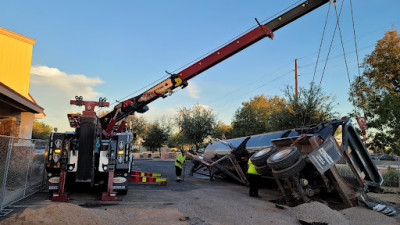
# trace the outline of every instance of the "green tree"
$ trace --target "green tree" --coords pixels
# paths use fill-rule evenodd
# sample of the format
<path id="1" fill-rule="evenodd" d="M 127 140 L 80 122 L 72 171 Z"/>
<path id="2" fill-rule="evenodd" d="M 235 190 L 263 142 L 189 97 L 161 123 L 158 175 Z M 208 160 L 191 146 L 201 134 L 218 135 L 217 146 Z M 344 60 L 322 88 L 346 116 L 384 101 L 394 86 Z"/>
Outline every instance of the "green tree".
<path id="1" fill-rule="evenodd" d="M 215 138 L 224 139 L 228 139 L 232 138 L 232 133 L 233 127 L 231 125 L 227 125 L 220 121 L 220 123 L 219 121 L 215 127 L 215 128 L 214 132 L 212 136 Z"/>
<path id="2" fill-rule="evenodd" d="M 286 104 L 282 111 L 276 111 L 270 115 L 269 120 L 270 130 L 279 130 L 290 129 L 307 125 L 314 124 L 318 124 L 324 121 L 332 119 L 336 116 L 336 112 L 333 111 L 333 105 L 334 103 L 330 96 L 327 96 L 323 94 L 319 86 L 311 85 L 309 89 L 300 88 L 299 93 L 297 97 L 295 92 L 291 86 L 287 86 L 284 92 L 286 99 L 285 98 Z"/>
<path id="3" fill-rule="evenodd" d="M 200 105 L 195 105 L 190 109 L 184 108 L 180 109 L 179 113 L 178 124 L 182 132 L 190 143 L 195 145 L 197 151 L 203 142 L 205 138 L 213 134 L 215 125 L 216 123 L 216 119 L 214 114 L 212 110 Z"/>
<path id="4" fill-rule="evenodd" d="M 163 127 L 159 122 L 155 122 L 151 124 L 150 123 L 149 127 L 144 136 L 142 145 L 147 148 L 151 151 L 159 150 L 167 141 L 169 137 L 170 130 L 168 130 L 168 128 Z"/>
<path id="5" fill-rule="evenodd" d="M 40 122 L 35 120 L 33 121 L 32 134 L 32 139 L 37 139 L 48 140 L 53 129 L 52 127 L 48 125 L 43 122 Z"/>
<path id="6" fill-rule="evenodd" d="M 368 134 L 367 143 L 379 150 L 383 150 L 388 147 L 391 152 L 399 153 L 400 147 L 400 79 L 400 36 L 396 30 L 387 31 L 382 39 L 378 40 L 374 50 L 365 58 L 362 66 L 364 70 L 362 76 L 357 76 L 351 85 L 349 100 L 356 106 L 355 115 L 362 115 L 366 117 L 368 121 L 367 126 L 369 131 Z"/>
<path id="7" fill-rule="evenodd" d="M 185 145 L 190 144 L 190 142 L 186 137 L 183 132 L 178 132 L 171 135 L 171 136 L 168 141 L 168 146 L 171 147 L 181 148 Z"/>
<path id="8" fill-rule="evenodd" d="M 265 97 L 264 95 L 260 95 L 253 98 L 248 102 L 244 102 L 242 107 L 237 109 L 234 115 L 232 126 L 233 127 L 232 134 L 233 137 L 239 137 L 257 134 L 266 132 L 271 131 L 269 124 L 269 118 L 272 113 L 278 112 L 282 110 L 285 106 L 284 99 L 278 96 L 270 97 Z"/>
<path id="9" fill-rule="evenodd" d="M 135 142 L 141 138 L 143 138 L 146 133 L 148 125 L 148 123 L 143 116 L 131 115 L 127 118 L 126 122 L 128 123 L 129 128 L 132 133 L 136 134 L 136 140 L 133 141 Z"/>

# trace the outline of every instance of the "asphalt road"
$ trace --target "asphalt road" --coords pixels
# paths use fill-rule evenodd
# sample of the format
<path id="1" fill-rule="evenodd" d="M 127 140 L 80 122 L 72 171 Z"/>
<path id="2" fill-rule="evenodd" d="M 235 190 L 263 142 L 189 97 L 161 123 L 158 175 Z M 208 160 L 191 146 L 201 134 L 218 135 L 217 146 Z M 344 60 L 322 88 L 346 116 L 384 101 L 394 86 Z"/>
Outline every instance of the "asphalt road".
<path id="1" fill-rule="evenodd" d="M 399 168 L 400 166 L 400 161 L 387 161 L 377 160 L 373 160 L 375 163 L 377 167 L 387 167 L 389 166 L 395 168 Z"/>
<path id="2" fill-rule="evenodd" d="M 100 201 L 100 193 L 96 192 L 86 193 L 70 193 L 68 202 L 77 205 L 94 210 L 102 209 L 119 216 L 112 220 L 114 225 L 121 224 L 185 224 L 198 225 L 221 224 L 299 224 L 299 219 L 314 222 L 326 222 L 330 224 L 394 224 L 400 222 L 400 218 L 391 218 L 362 207 L 351 208 L 342 212 L 331 209 L 319 202 L 307 203 L 294 208 L 276 207 L 275 201 L 280 198 L 279 192 L 273 186 L 259 190 L 261 198 L 249 198 L 248 193 L 248 188 L 234 181 L 220 180 L 210 181 L 207 177 L 197 176 L 192 177 L 187 175 L 191 166 L 189 161 L 184 182 L 176 183 L 174 161 L 150 160 L 144 159 L 135 161 L 134 169 L 146 172 L 160 173 L 169 180 L 167 186 L 160 186 L 156 184 L 130 183 L 128 195 L 124 196 L 119 196 L 117 201 L 111 202 Z M 35 209 L 48 207 L 54 203 L 49 200 L 47 191 L 41 191 L 13 205 L 14 213 L 22 212 L 25 208 Z M 134 222 L 141 218 L 143 222 Z M 154 220 L 148 221 L 153 216 Z"/>

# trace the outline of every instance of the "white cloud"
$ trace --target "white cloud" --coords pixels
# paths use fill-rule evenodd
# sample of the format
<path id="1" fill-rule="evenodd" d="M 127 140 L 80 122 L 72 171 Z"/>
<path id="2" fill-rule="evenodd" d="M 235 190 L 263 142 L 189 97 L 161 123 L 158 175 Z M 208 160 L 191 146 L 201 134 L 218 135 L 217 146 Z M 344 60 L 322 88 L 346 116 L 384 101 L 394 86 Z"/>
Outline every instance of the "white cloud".
<path id="1" fill-rule="evenodd" d="M 30 93 L 40 106 L 42 106 L 45 110 L 46 116 L 44 121 L 51 126 L 56 127 L 61 131 L 70 130 L 69 124 L 67 120 L 67 113 L 74 111 L 81 112 L 83 108 L 74 107 L 69 105 L 69 100 L 73 100 L 75 96 L 83 96 L 83 100 L 93 100 L 101 94 L 94 90 L 94 86 L 104 83 L 100 78 L 92 78 L 82 74 L 68 74 L 56 68 L 52 68 L 45 66 L 31 66 Z"/>
<path id="2" fill-rule="evenodd" d="M 48 86 L 57 88 L 60 91 L 72 97 L 76 96 L 76 95 L 85 97 L 83 99 L 93 99 L 101 94 L 95 91 L 94 91 L 92 87 L 99 84 L 104 82 L 99 78 L 90 78 L 84 75 L 80 74 L 68 74 L 63 72 L 56 68 L 52 68 L 45 66 L 31 66 L 31 87 L 34 85 Z"/>
<path id="3" fill-rule="evenodd" d="M 188 92 L 189 96 L 195 99 L 198 99 L 199 97 L 199 95 L 198 95 L 200 91 L 197 85 L 193 82 L 189 82 L 189 85 L 184 89 Z"/>
<path id="4" fill-rule="evenodd" d="M 203 108 L 207 110 L 213 110 L 212 107 L 208 106 L 209 105 L 200 104 L 196 104 L 196 106 Z"/>
<path id="5" fill-rule="evenodd" d="M 137 114 L 140 115 L 144 115 L 144 116 L 149 122 L 153 122 L 157 120 L 163 119 L 163 118 L 168 120 L 170 119 L 172 120 L 178 113 L 178 108 L 167 107 L 165 108 L 160 108 L 153 106 L 149 105 L 149 111 L 143 114 Z"/>

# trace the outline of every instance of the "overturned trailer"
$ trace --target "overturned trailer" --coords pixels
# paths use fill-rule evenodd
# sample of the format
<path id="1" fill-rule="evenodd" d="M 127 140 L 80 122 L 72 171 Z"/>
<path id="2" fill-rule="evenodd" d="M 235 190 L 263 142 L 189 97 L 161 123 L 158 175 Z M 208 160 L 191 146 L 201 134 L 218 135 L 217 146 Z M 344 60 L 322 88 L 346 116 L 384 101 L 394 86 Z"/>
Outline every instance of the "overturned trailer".
<path id="1" fill-rule="evenodd" d="M 251 158 L 256 170 L 265 177 L 273 179 L 277 185 L 287 205 L 295 205 L 309 201 L 314 198 L 323 199 L 335 204 L 340 204 L 346 207 L 354 206 L 358 200 L 365 201 L 367 197 L 365 193 L 369 191 L 379 190 L 383 180 L 375 164 L 371 159 L 367 150 L 352 124 L 349 117 L 345 117 L 339 120 L 333 120 L 321 124 L 299 128 L 215 142 L 208 145 L 203 156 L 194 156 L 194 166 L 191 172 L 204 174 L 204 170 L 211 178 L 227 175 L 247 185 L 246 171 L 248 158 Z"/>

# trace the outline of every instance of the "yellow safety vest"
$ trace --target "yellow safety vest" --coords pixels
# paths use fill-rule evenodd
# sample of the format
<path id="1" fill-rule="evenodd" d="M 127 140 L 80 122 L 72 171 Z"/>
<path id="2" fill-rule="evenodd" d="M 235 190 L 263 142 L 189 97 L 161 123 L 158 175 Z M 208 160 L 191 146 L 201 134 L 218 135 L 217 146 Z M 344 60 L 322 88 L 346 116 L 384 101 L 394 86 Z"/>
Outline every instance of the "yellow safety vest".
<path id="1" fill-rule="evenodd" d="M 186 155 L 184 156 L 181 154 L 180 153 L 177 157 L 176 161 L 175 162 L 175 166 L 176 166 L 182 169 L 182 165 L 186 159 Z"/>
<path id="2" fill-rule="evenodd" d="M 249 158 L 248 163 L 248 169 L 247 173 L 250 174 L 260 175 L 256 170 L 254 165 L 253 164 Z"/>

